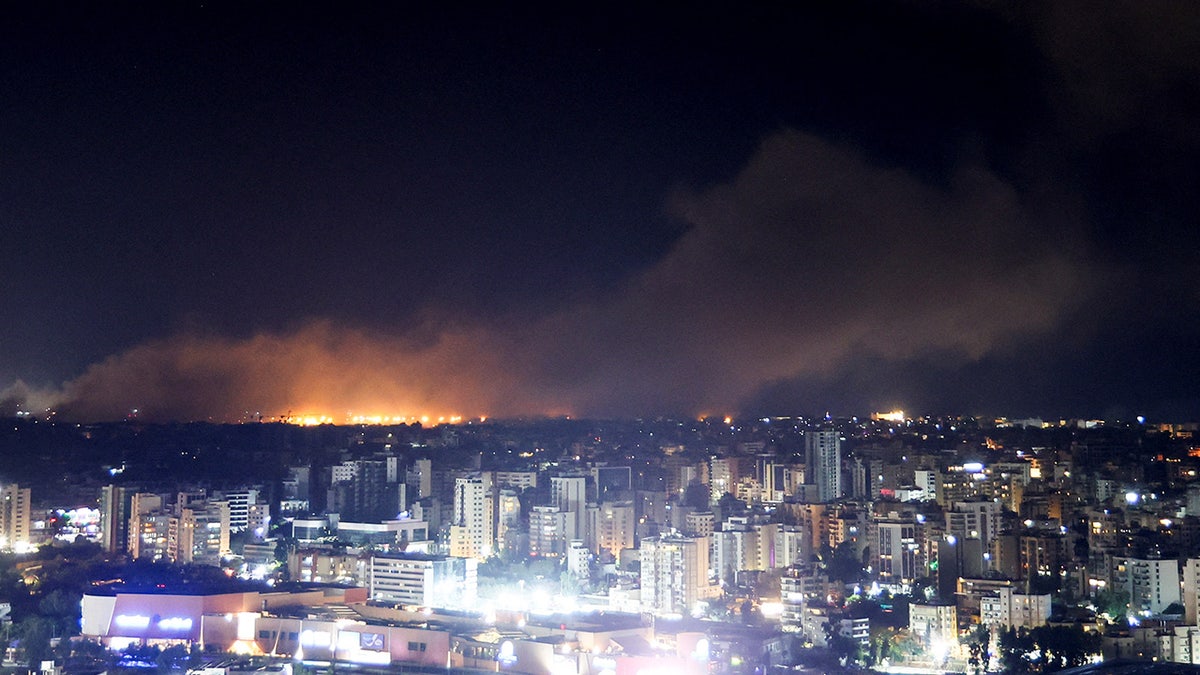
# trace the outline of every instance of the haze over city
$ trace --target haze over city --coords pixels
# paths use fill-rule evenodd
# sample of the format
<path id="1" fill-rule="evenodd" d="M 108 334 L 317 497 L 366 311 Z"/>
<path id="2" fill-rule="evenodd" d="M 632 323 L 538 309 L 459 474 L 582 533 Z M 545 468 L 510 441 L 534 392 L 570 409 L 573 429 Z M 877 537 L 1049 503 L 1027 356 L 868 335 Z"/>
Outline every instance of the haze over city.
<path id="1" fill-rule="evenodd" d="M 835 6 L 449 10 L 375 5 L 340 9 L 181 3 L 149 8 L 86 6 L 13 9 L 3 28 L 0 223 L 7 235 L 0 274 L 0 395 L 6 413 L 54 410 L 63 419 L 218 420 L 256 416 L 601 416 L 865 413 L 895 407 L 940 413 L 1189 420 L 1200 416 L 1195 216 L 1200 13 L 1188 4 L 839 3 Z"/>

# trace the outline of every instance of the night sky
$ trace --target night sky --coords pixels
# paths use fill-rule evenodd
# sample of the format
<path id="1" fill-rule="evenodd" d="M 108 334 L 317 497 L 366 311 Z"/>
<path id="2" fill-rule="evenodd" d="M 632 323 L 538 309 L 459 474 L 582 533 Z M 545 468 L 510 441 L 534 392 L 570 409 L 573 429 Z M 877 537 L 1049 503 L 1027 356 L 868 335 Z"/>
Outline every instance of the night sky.
<path id="1" fill-rule="evenodd" d="M 911 413 L 1200 420 L 1200 3 L 836 2 L 803 7 L 566 5 L 549 14 L 530 8 L 443 8 L 435 4 L 78 3 L 6 8 L 0 43 L 0 414 L 52 407 L 65 419 L 201 419 L 232 420 L 250 414 L 464 415 L 861 414 L 900 406 Z"/>

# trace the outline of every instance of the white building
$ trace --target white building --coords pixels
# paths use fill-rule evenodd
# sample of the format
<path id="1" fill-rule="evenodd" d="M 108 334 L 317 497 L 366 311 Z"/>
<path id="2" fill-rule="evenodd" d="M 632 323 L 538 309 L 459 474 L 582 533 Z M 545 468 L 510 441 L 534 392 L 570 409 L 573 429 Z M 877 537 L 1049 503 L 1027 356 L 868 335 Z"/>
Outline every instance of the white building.
<path id="1" fill-rule="evenodd" d="M 676 536 L 644 538 L 641 543 L 641 600 L 643 611 L 659 615 L 690 615 L 699 601 L 709 598 L 712 592 L 708 582 L 708 539 Z"/>
<path id="2" fill-rule="evenodd" d="M 517 490 L 522 490 L 537 487 L 537 472 L 531 471 L 496 471 L 494 474 L 494 481 L 497 486 L 511 488 Z"/>
<path id="3" fill-rule="evenodd" d="M 1116 560 L 1116 571 L 1114 582 L 1121 586 L 1129 593 L 1130 601 L 1129 605 L 1131 613 L 1145 615 L 1159 614 L 1171 604 L 1181 602 L 1181 589 L 1178 563 L 1175 559 L 1155 560 L 1125 558 Z"/>
<path id="4" fill-rule="evenodd" d="M 450 535 L 451 554 L 456 557 L 484 559 L 493 555 L 495 548 L 494 510 L 493 505 L 491 479 L 486 473 L 457 478 L 455 482 L 454 501 L 454 513 Z"/>
<path id="5" fill-rule="evenodd" d="M 923 500 L 933 500 L 941 503 L 941 497 L 939 493 L 940 479 L 940 472 L 935 470 L 916 470 L 914 473 L 914 485 L 924 493 Z"/>
<path id="6" fill-rule="evenodd" d="M 336 526 L 337 537 L 342 542 L 353 546 L 370 547 L 377 547 L 387 551 L 397 550 L 402 551 L 428 550 L 431 546 L 428 523 L 423 520 L 408 517 L 388 520 L 378 523 L 365 523 L 345 521 L 339 521 Z"/>
<path id="7" fill-rule="evenodd" d="M 1198 617 L 1200 617 L 1200 558 L 1189 558 L 1186 562 L 1183 569 L 1182 602 L 1185 609 L 1185 624 L 1192 626 L 1198 625 Z"/>
<path id="8" fill-rule="evenodd" d="M 418 606 L 457 609 L 472 609 L 477 601 L 477 561 L 473 559 L 409 554 L 371 556 L 368 581 L 368 591 L 372 600 Z"/>
<path id="9" fill-rule="evenodd" d="M 996 597 L 987 596 L 981 597 L 981 623 L 997 627 L 1034 628 L 1046 624 L 1051 614 L 1051 594 L 1020 594 L 1010 587 L 1000 587 Z"/>
<path id="10" fill-rule="evenodd" d="M 953 510 L 947 513 L 947 528 L 948 532 L 960 538 L 967 539 L 973 539 L 977 538 L 984 542 L 989 542 L 1000 533 L 1000 518 L 1002 510 L 1000 502 L 988 500 L 984 501 L 956 502 L 953 506 Z"/>
<path id="11" fill-rule="evenodd" d="M 556 476 L 551 478 L 551 505 L 556 506 L 562 513 L 566 514 L 567 540 L 586 539 L 586 509 L 587 501 L 586 490 L 587 476 Z"/>
<path id="12" fill-rule="evenodd" d="M 1162 645 L 1160 650 L 1171 662 L 1190 664 L 1200 664 L 1200 628 L 1195 625 L 1182 625 L 1174 627 L 1173 632 L 1160 638 Z"/>
<path id="13" fill-rule="evenodd" d="M 560 557 L 564 555 L 569 539 L 568 532 L 567 515 L 555 506 L 534 506 L 530 515 L 530 531 L 529 535 L 530 555 L 536 557 Z"/>
<path id="14" fill-rule="evenodd" d="M 173 559 L 173 554 L 169 544 L 171 524 L 174 517 L 168 514 L 159 512 L 131 516 L 129 536 L 129 553 L 132 558 L 143 558 L 158 561 L 169 561 Z"/>
<path id="15" fill-rule="evenodd" d="M 582 541 L 576 540 L 571 542 L 567 549 L 566 555 L 568 572 L 579 578 L 585 578 L 589 576 L 590 570 L 590 561 L 592 553 Z"/>
<path id="16" fill-rule="evenodd" d="M 706 536 L 710 537 L 715 530 L 715 514 L 710 511 L 686 511 L 684 518 L 684 533 L 690 536 Z"/>
<path id="17" fill-rule="evenodd" d="M 876 522 L 876 545 L 874 549 L 877 553 L 877 564 L 881 583 L 890 584 L 910 584 L 918 575 L 919 561 L 921 557 L 921 551 L 916 539 L 916 523 L 910 520 L 901 519 L 896 513 L 892 517 Z"/>
<path id="18" fill-rule="evenodd" d="M 730 458 L 721 458 L 713 457 L 710 462 L 709 481 L 711 503 L 717 503 L 724 494 L 733 492 L 737 478 L 736 462 Z"/>
<path id="19" fill-rule="evenodd" d="M 288 568 L 292 579 L 301 582 L 332 583 L 363 587 L 368 585 L 370 562 L 370 556 L 362 553 L 339 552 L 332 549 L 296 549 L 288 552 Z"/>
<path id="20" fill-rule="evenodd" d="M 911 603 L 909 609 L 910 615 L 909 630 L 919 638 L 935 658 L 944 658 L 958 642 L 957 608 L 955 604 L 921 603 Z"/>
<path id="21" fill-rule="evenodd" d="M 1001 507 L 1000 502 L 990 501 L 972 501 L 968 502 L 955 502 L 953 510 L 945 512 L 947 532 L 962 543 L 964 574 L 976 575 L 975 570 L 983 570 L 988 568 L 983 557 L 989 552 L 990 542 L 999 534 Z M 967 555 L 971 556 L 970 560 L 965 559 Z"/>
<path id="22" fill-rule="evenodd" d="M 776 531 L 775 554 L 775 567 L 780 568 L 792 567 L 809 561 L 812 553 L 811 535 L 803 525 L 780 525 Z"/>
<path id="23" fill-rule="evenodd" d="M 835 429 L 817 429 L 808 431 L 805 436 L 806 456 L 806 483 L 816 485 L 816 497 L 819 502 L 824 503 L 834 501 L 842 496 L 841 447 L 840 436 Z"/>
<path id="24" fill-rule="evenodd" d="M 778 561 L 776 547 L 779 542 L 780 525 L 775 523 L 750 523 L 746 517 L 731 517 L 722 524 L 722 529 L 712 534 L 712 555 L 710 559 L 714 572 L 725 576 L 729 571 L 738 572 L 744 570 L 767 570 L 783 566 Z M 796 545 L 796 541 L 791 541 L 792 546 Z"/>

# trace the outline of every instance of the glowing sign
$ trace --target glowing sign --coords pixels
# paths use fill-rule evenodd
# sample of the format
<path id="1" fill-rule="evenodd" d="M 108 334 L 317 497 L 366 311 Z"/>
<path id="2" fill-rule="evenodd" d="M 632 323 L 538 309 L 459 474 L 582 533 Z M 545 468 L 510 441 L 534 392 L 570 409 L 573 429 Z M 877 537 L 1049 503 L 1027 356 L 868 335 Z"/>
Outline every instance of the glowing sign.
<path id="1" fill-rule="evenodd" d="M 180 617 L 172 617 L 160 620 L 156 625 L 160 630 L 169 631 L 186 631 L 191 630 L 194 621 L 190 618 Z"/>
<path id="2" fill-rule="evenodd" d="M 150 617 L 137 615 L 119 615 L 115 617 L 114 622 L 119 628 L 130 629 L 145 629 L 149 627 L 150 623 Z"/>
<path id="3" fill-rule="evenodd" d="M 327 647 L 331 644 L 332 638 L 330 634 L 326 632 L 309 630 L 303 630 L 300 636 L 300 642 L 303 646 L 316 647 Z"/>
<path id="4" fill-rule="evenodd" d="M 511 640 L 505 640 L 501 645 L 496 659 L 501 663 L 509 667 L 517 661 L 514 644 Z"/>
<path id="5" fill-rule="evenodd" d="M 972 462 L 963 464 L 963 470 L 968 473 L 979 473 L 983 471 L 984 467 L 982 463 L 976 462 Z"/>

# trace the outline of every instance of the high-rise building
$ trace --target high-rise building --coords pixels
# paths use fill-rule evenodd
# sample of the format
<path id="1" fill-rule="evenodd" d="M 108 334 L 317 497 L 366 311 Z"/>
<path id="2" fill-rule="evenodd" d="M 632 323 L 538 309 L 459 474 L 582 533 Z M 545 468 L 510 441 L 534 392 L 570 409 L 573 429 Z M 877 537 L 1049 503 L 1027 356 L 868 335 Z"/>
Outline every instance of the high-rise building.
<path id="1" fill-rule="evenodd" d="M 494 506 L 491 479 L 487 474 L 474 474 L 470 476 L 456 478 L 454 492 L 454 512 L 451 524 L 451 555 L 458 557 L 484 559 L 493 555 L 495 548 Z"/>
<path id="2" fill-rule="evenodd" d="M 609 551 L 614 557 L 619 559 L 622 549 L 633 549 L 636 524 L 633 502 L 606 502 L 589 509 L 592 521 L 589 528 L 589 549 L 594 553 Z"/>
<path id="3" fill-rule="evenodd" d="M 587 499 L 586 490 L 587 478 L 583 476 L 557 476 L 551 478 L 551 504 L 555 506 L 566 515 L 567 540 L 580 539 L 586 539 L 586 509 Z"/>
<path id="4" fill-rule="evenodd" d="M 16 484 L 9 484 L 0 489 L 0 548 L 19 551 L 30 547 L 30 534 L 32 517 L 31 504 L 31 492 L 29 488 L 22 488 Z"/>
<path id="5" fill-rule="evenodd" d="M 775 548 L 778 541 L 779 524 L 775 523 L 754 522 L 745 517 L 729 517 L 722 525 L 721 529 L 712 533 L 712 539 L 710 564 L 714 571 L 723 577 L 746 570 L 756 571 L 773 569 L 779 566 Z"/>
<path id="6" fill-rule="evenodd" d="M 808 431 L 805 437 L 806 457 L 806 483 L 816 485 L 817 501 L 824 503 L 834 501 L 842 496 L 841 448 L 840 436 L 837 431 L 831 428 L 823 428 Z"/>
<path id="7" fill-rule="evenodd" d="M 1171 604 L 1181 602 L 1181 587 L 1177 559 L 1149 559 L 1125 558 L 1116 560 L 1116 583 L 1130 594 L 1129 610 L 1136 615 L 1145 612 L 1160 614 Z"/>
<path id="8" fill-rule="evenodd" d="M 105 552 L 116 553 L 121 553 L 128 550 L 128 529 L 130 513 L 130 506 L 133 494 L 132 490 L 114 485 L 108 485 L 101 488 L 100 505 L 100 544 Z"/>
<path id="9" fill-rule="evenodd" d="M 1186 562 L 1183 569 L 1182 600 L 1185 610 L 1185 624 L 1196 626 L 1200 615 L 1200 558 L 1189 558 Z"/>
<path id="10" fill-rule="evenodd" d="M 251 506 L 258 503 L 259 489 L 250 488 L 246 489 L 225 491 L 221 493 L 220 497 L 229 504 L 230 531 L 235 533 L 247 530 L 250 525 L 250 514 Z"/>
<path id="11" fill-rule="evenodd" d="M 568 514 L 563 513 L 557 506 L 534 506 L 530 515 L 530 533 L 529 537 L 530 555 L 536 557 L 560 557 L 565 553 L 567 545 L 571 540 L 567 535 L 567 520 Z"/>
<path id="12" fill-rule="evenodd" d="M 910 583 L 924 571 L 920 560 L 922 553 L 916 539 L 916 522 L 896 517 L 877 521 L 875 529 L 877 536 L 874 550 L 878 552 L 877 566 L 881 583 L 905 584 Z"/>
<path id="13" fill-rule="evenodd" d="M 425 458 L 415 460 L 413 464 L 406 473 L 406 481 L 409 487 L 409 493 L 415 493 L 414 499 L 421 499 L 429 496 L 433 493 L 432 486 L 432 463 L 430 459 Z"/>
<path id="14" fill-rule="evenodd" d="M 192 503 L 188 506 L 179 510 L 179 514 L 170 519 L 168 526 L 168 556 L 173 562 L 219 565 L 222 557 L 230 551 L 230 509 L 228 501 L 209 500 L 201 503 Z"/>
<path id="15" fill-rule="evenodd" d="M 708 582 L 708 557 L 709 539 L 702 537 L 663 536 L 644 539 L 641 543 L 641 602 L 643 610 L 658 615 L 690 615 L 698 602 L 712 596 Z"/>
<path id="16" fill-rule="evenodd" d="M 521 508 L 519 496 L 515 489 L 504 488 L 497 490 L 496 507 L 497 522 L 496 545 L 497 552 L 506 551 L 510 553 L 516 553 L 519 549 L 519 537 L 521 518 Z"/>
<path id="17" fill-rule="evenodd" d="M 713 457 L 710 462 L 709 481 L 711 503 L 716 504 L 725 494 L 734 492 L 738 476 L 735 458 L 723 458 Z"/>
<path id="18" fill-rule="evenodd" d="M 389 475 L 397 475 L 394 464 L 389 472 L 389 462 L 385 460 L 354 460 L 331 467 L 331 482 L 327 496 L 327 511 L 340 513 L 343 518 L 360 521 L 378 521 L 394 517 L 404 509 L 404 495 L 399 483 L 388 481 Z"/>
<path id="19" fill-rule="evenodd" d="M 158 510 L 147 513 L 131 515 L 129 533 L 129 554 L 131 558 L 142 558 L 157 561 L 173 560 L 170 543 L 172 524 L 176 517 Z"/>
<path id="20" fill-rule="evenodd" d="M 794 525 L 780 525 L 776 533 L 775 554 L 775 568 L 784 568 L 808 562 L 811 558 L 811 536 L 802 526 Z"/>
<path id="21" fill-rule="evenodd" d="M 163 498 L 158 494 L 138 492 L 130 496 L 129 517 L 127 531 L 127 550 L 132 558 L 166 559 L 167 555 L 167 527 L 169 515 L 162 512 Z M 155 514 L 162 515 L 160 538 L 158 522 L 148 522 L 146 518 Z"/>

